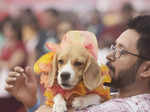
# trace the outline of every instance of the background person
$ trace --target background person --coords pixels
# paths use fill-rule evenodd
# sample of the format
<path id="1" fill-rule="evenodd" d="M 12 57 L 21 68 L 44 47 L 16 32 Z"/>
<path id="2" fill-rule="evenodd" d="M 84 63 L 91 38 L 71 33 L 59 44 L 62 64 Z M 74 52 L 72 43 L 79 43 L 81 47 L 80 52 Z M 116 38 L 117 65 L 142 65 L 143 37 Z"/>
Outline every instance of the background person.
<path id="1" fill-rule="evenodd" d="M 25 47 L 22 41 L 22 27 L 20 22 L 17 21 L 19 20 L 13 19 L 8 17 L 4 22 L 3 26 L 3 30 L 4 42 L 2 47 L 0 51 L 0 83 L 0 107 L 1 111 L 5 112 L 9 112 L 11 111 L 16 112 L 24 106 L 13 97 L 5 91 L 5 81 L 7 77 L 9 71 L 13 69 L 14 67 L 18 65 L 23 67 L 27 65 L 26 64 L 27 55 Z"/>

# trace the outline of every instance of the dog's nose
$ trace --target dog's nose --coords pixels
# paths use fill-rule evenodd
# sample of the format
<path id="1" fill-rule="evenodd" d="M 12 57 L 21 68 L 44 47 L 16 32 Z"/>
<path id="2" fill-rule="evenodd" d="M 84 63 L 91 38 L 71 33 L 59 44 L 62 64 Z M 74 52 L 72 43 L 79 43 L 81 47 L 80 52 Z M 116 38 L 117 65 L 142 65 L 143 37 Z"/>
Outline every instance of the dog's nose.
<path id="1" fill-rule="evenodd" d="M 70 77 L 70 73 L 66 72 L 62 72 L 64 73 L 61 73 L 61 77 L 62 81 L 65 81 L 69 79 Z"/>

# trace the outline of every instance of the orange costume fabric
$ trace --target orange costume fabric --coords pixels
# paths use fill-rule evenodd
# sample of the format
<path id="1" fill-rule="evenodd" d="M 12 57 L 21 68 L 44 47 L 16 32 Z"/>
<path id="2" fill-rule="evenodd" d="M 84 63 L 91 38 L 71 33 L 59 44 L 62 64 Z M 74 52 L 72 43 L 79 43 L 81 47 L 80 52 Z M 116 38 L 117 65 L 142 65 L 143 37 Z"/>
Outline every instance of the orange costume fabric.
<path id="1" fill-rule="evenodd" d="M 71 90 L 63 90 L 56 82 L 56 80 L 53 86 L 53 87 L 50 88 L 50 87 L 47 88 L 44 94 L 44 95 L 46 98 L 46 103 L 45 101 L 46 105 L 47 105 L 51 107 L 53 106 L 53 99 L 55 95 L 59 93 L 62 94 L 66 101 L 70 103 L 67 104 L 71 105 L 72 98 L 75 96 L 84 96 L 89 94 L 94 93 L 100 96 L 105 100 L 111 99 L 110 98 L 110 88 L 108 87 L 104 87 L 103 84 L 102 84 L 94 90 L 93 91 L 89 91 L 84 85 L 83 81 L 80 81 L 80 82 L 76 87 Z M 106 75 L 102 76 L 102 81 L 105 82 L 110 82 L 111 79 L 110 78 L 108 74 L 104 74 Z M 105 71 L 103 72 L 102 70 L 103 74 L 104 72 L 106 73 L 105 69 L 106 70 L 107 70 L 106 66 L 102 66 L 101 68 Z"/>

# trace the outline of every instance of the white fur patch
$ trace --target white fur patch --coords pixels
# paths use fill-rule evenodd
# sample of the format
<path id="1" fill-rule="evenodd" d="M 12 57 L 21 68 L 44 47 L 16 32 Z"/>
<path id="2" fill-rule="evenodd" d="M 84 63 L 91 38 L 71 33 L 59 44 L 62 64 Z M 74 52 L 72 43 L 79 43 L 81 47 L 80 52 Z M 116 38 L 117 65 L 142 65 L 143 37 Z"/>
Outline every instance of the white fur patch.
<path id="1" fill-rule="evenodd" d="M 57 94 L 54 98 L 53 101 L 54 99 L 54 103 L 53 107 L 52 112 L 66 112 L 67 110 L 66 102 L 65 101 L 61 94 Z"/>
<path id="2" fill-rule="evenodd" d="M 90 95 L 76 97 L 73 99 L 72 106 L 73 107 L 76 109 L 82 109 L 86 107 L 91 105 L 100 104 L 101 100 L 101 97 L 96 94 L 88 94 Z"/>
<path id="3" fill-rule="evenodd" d="M 66 72 L 70 73 L 71 76 L 70 77 L 69 81 L 73 81 L 75 77 L 75 72 L 72 67 L 71 65 L 71 61 L 70 60 L 65 64 L 67 65 L 65 65 L 58 71 L 58 75 L 57 79 L 59 84 L 61 84 L 61 76 L 60 78 L 61 73 Z"/>

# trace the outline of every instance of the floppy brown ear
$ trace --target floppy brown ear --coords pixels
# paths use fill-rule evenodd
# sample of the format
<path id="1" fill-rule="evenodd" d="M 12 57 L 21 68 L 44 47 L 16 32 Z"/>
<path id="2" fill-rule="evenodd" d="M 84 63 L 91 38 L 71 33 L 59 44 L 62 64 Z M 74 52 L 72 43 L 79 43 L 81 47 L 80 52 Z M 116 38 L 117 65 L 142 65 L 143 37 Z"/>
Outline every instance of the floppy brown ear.
<path id="1" fill-rule="evenodd" d="M 100 68 L 95 59 L 91 56 L 89 56 L 86 66 L 84 71 L 83 78 L 84 83 L 86 87 L 90 90 L 92 90 L 96 88 L 100 85 L 101 79 L 100 72 Z"/>
<path id="2" fill-rule="evenodd" d="M 52 66 L 52 70 L 49 72 L 48 77 L 48 81 L 49 79 L 48 84 L 51 88 L 52 87 L 54 83 L 57 72 L 57 60 L 56 62 L 57 57 L 56 54 L 55 54 L 52 61 L 51 66 L 52 64 L 51 68 Z"/>

